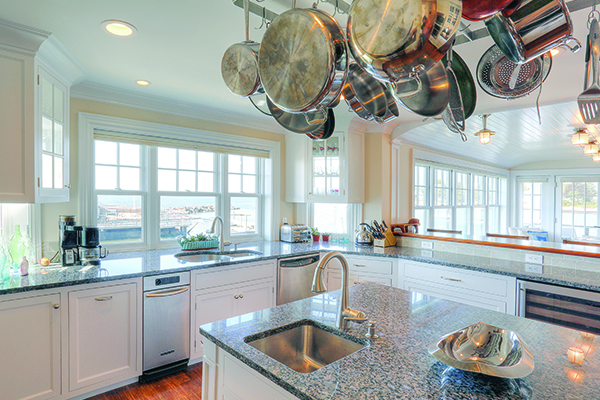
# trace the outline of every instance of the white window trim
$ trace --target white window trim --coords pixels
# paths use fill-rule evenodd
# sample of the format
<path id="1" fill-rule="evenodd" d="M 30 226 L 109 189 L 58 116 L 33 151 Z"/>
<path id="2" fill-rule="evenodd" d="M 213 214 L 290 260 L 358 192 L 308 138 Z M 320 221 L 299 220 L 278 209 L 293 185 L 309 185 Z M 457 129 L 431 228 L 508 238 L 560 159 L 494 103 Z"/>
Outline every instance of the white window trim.
<path id="1" fill-rule="evenodd" d="M 201 142 L 222 146 L 240 147 L 240 143 L 249 148 L 253 148 L 269 152 L 269 158 L 264 159 L 264 172 L 263 193 L 264 197 L 263 208 L 260 212 L 262 216 L 262 239 L 270 241 L 279 240 L 281 185 L 281 146 L 279 142 L 229 134 L 206 131 L 202 130 L 95 114 L 80 112 L 78 116 L 79 150 L 79 176 L 78 180 L 79 192 L 79 209 L 78 224 L 83 225 L 91 224 L 97 211 L 94 207 L 94 191 L 92 186 L 94 170 L 94 130 L 112 131 L 143 135 L 157 136 L 177 140 L 193 140 L 199 137 L 203 138 Z M 152 224 L 147 221 L 146 229 L 150 229 Z M 256 239 L 252 237 L 243 240 Z"/>

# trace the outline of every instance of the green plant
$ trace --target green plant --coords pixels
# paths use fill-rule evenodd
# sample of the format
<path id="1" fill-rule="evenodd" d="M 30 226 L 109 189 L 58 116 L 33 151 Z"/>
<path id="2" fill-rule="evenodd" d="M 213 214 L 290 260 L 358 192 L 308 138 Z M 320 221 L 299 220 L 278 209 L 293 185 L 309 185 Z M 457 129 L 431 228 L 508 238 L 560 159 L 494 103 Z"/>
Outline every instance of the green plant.
<path id="1" fill-rule="evenodd" d="M 322 232 L 321 235 L 324 236 L 329 236 L 332 234 L 329 232 Z"/>
<path id="2" fill-rule="evenodd" d="M 176 239 L 180 245 L 183 245 L 190 242 L 198 242 L 211 241 L 218 240 L 220 236 L 216 234 L 200 233 L 199 234 L 190 236 L 180 236 Z"/>
<path id="3" fill-rule="evenodd" d="M 311 228 L 311 234 L 314 235 L 318 235 L 320 234 L 318 230 L 318 228 L 314 227 L 316 228 Z"/>

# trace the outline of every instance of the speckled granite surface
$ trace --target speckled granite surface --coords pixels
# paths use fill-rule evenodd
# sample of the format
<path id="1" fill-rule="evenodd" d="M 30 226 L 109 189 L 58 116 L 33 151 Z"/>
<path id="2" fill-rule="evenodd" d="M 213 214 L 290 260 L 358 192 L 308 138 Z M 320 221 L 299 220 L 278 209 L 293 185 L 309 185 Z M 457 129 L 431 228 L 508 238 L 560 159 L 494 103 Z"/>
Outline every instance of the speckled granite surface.
<path id="1" fill-rule="evenodd" d="M 338 291 L 246 315 L 237 326 L 230 320 L 204 325 L 199 329 L 202 334 L 238 359 L 301 399 L 333 400 L 350 399 L 354 400 L 421 399 L 554 399 L 575 400 L 600 398 L 600 353 L 596 349 L 597 343 L 592 339 L 584 339 L 578 331 L 442 300 L 426 297 L 402 290 L 365 282 L 350 289 L 350 306 L 365 312 L 370 320 L 377 321 L 377 332 L 381 338 L 372 340 L 370 346 L 309 374 L 298 373 L 277 362 L 244 342 L 244 337 L 307 318 L 335 327 Z M 532 374 L 522 379 L 502 379 L 448 368 L 428 353 L 427 348 L 442 336 L 480 321 L 515 331 L 529 346 L 535 359 L 535 368 Z M 579 366 L 567 361 L 566 352 L 571 345 L 589 350 L 585 363 Z M 353 324 L 349 333 L 362 341 L 367 326 Z"/>
<path id="2" fill-rule="evenodd" d="M 293 244 L 282 242 L 263 242 L 242 243 L 237 250 L 250 250 L 262 253 L 262 256 L 241 258 L 233 262 L 218 263 L 212 262 L 197 264 L 188 263 L 182 264 L 174 256 L 180 250 L 174 249 L 110 254 L 99 266 L 84 267 L 80 266 L 72 267 L 53 266 L 45 269 L 45 274 L 41 273 L 41 268 L 32 268 L 29 277 L 15 276 L 11 279 L 0 283 L 0 295 L 30 290 L 34 290 L 159 274 L 163 273 L 212 268 L 239 263 L 307 254 L 319 251 L 340 251 L 346 254 L 389 257 L 418 261 L 454 267 L 513 276 L 524 279 L 600 291 L 600 260 L 593 259 L 580 268 L 576 265 L 567 265 L 563 268 L 554 266 L 545 266 L 543 274 L 528 273 L 525 269 L 525 263 L 506 260 L 493 260 L 483 257 L 436 251 L 431 252 L 431 256 L 424 256 L 421 249 L 406 247 L 373 248 L 356 246 L 352 243 L 301 243 Z"/>

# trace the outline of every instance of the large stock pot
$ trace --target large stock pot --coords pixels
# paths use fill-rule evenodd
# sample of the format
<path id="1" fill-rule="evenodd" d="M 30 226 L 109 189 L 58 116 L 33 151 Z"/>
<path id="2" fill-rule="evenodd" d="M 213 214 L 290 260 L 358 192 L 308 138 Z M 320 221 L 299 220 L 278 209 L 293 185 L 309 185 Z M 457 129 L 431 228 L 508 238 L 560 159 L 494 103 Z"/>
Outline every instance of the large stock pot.
<path id="1" fill-rule="evenodd" d="M 349 48 L 357 63 L 371 74 L 378 79 L 394 83 L 413 79 L 417 72 L 425 72 L 432 68 L 447 52 L 458 30 L 462 12 L 462 0 L 354 0 L 350 9 L 347 24 L 347 36 Z"/>
<path id="2" fill-rule="evenodd" d="M 259 52 L 259 74 L 264 90 L 275 105 L 285 111 L 295 113 L 324 109 L 337 103 L 345 81 L 348 55 L 343 33 L 336 21 L 328 13 L 315 9 L 292 9 L 283 13 L 273 20 L 263 37 Z"/>

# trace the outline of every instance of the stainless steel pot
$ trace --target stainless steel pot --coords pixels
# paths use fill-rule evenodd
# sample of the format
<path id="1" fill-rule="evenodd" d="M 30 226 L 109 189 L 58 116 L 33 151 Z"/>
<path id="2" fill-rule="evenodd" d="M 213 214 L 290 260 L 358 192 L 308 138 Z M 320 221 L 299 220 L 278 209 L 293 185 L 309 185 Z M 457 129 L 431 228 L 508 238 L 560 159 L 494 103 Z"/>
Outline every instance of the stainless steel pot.
<path id="1" fill-rule="evenodd" d="M 443 56 L 450 46 L 458 30 L 461 18 L 462 8 L 462 0 L 354 0 L 349 12 L 347 27 L 348 46 L 357 63 L 364 69 L 378 79 L 390 82 L 401 82 L 413 79 L 415 71 L 431 69 Z"/>
<path id="2" fill-rule="evenodd" d="M 503 10 L 515 1 L 521 1 L 519 0 L 462 0 L 463 9 L 462 14 L 465 19 L 473 21 L 481 21 L 486 19 Z"/>
<path id="3" fill-rule="evenodd" d="M 306 134 L 310 139 L 315 140 L 324 140 L 329 138 L 333 135 L 335 128 L 335 115 L 333 109 L 329 108 L 327 116 L 327 120 L 323 126 L 315 131 Z"/>
<path id="4" fill-rule="evenodd" d="M 342 94 L 345 100 L 354 113 L 362 119 L 370 121 L 374 120 L 379 123 L 385 123 L 382 119 L 385 115 L 387 111 L 387 99 L 383 90 L 383 85 L 377 80 L 360 67 L 356 62 L 351 62 L 348 68 L 348 75 L 346 83 L 342 90 Z"/>
<path id="5" fill-rule="evenodd" d="M 287 112 L 303 112 L 326 108 L 334 104 L 338 99 L 345 81 L 348 58 L 347 49 L 343 33 L 336 21 L 327 13 L 314 9 L 292 9 L 283 13 L 273 20 L 263 37 L 259 53 L 259 74 L 266 93 L 276 106 Z"/>
<path id="6" fill-rule="evenodd" d="M 258 56 L 260 43 L 254 42 L 249 39 L 249 9 L 248 0 L 245 0 L 244 5 L 246 37 L 246 41 L 230 46 L 226 51 L 223 56 L 221 64 L 221 72 L 225 83 L 231 92 L 239 96 L 246 97 L 264 93 L 259 76 L 258 65 Z"/>
<path id="7" fill-rule="evenodd" d="M 327 117 L 327 113 L 325 113 L 324 118 L 321 114 L 321 111 L 316 111 L 304 113 L 291 113 L 284 111 L 279 108 L 267 96 L 267 104 L 270 112 L 276 121 L 285 129 L 295 133 L 305 134 L 315 132 L 323 127 L 326 123 Z"/>
<path id="8" fill-rule="evenodd" d="M 442 62 L 438 62 L 435 66 L 428 71 L 420 74 L 419 76 L 422 82 L 422 90 L 416 95 L 409 97 L 398 97 L 396 100 L 407 109 L 420 115 L 427 117 L 432 117 L 440 114 L 448 105 L 450 93 L 450 88 L 445 66 Z M 407 85 L 411 82 L 401 85 Z"/>
<path id="9" fill-rule="evenodd" d="M 488 31 L 496 44 L 509 60 L 515 63 L 524 63 L 532 60 L 560 45 L 565 45 L 573 51 L 577 51 L 581 46 L 577 40 L 572 37 L 573 28 L 568 9 L 563 0 L 523 0 L 509 17 L 505 12 L 498 13 L 485 21 Z M 573 41 L 573 45 L 568 44 Z"/>

